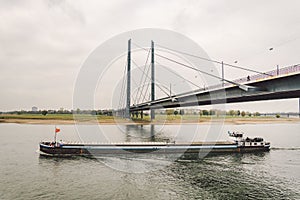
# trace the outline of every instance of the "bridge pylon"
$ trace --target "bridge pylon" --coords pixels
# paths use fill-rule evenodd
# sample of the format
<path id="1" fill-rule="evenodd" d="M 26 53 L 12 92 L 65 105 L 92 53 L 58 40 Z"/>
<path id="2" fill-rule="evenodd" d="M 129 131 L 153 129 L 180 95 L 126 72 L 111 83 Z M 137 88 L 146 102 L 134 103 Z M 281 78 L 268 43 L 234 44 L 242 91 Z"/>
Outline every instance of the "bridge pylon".
<path id="1" fill-rule="evenodd" d="M 152 103 L 155 99 L 155 72 L 154 55 L 154 43 L 155 42 L 151 41 L 151 101 Z M 151 108 L 150 110 L 151 120 L 155 119 L 155 110 Z"/>
<path id="2" fill-rule="evenodd" d="M 128 47 L 127 64 L 127 87 L 126 100 L 125 117 L 125 118 L 130 119 L 130 108 L 131 100 L 130 102 L 131 96 L 131 39 L 129 39 L 128 42 Z"/>

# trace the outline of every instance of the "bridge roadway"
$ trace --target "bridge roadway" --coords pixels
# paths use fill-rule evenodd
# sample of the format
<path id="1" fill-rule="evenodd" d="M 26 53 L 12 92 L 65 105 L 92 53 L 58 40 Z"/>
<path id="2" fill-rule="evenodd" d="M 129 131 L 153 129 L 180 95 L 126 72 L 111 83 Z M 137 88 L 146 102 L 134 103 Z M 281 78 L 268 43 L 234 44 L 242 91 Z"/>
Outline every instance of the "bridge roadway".
<path id="1" fill-rule="evenodd" d="M 229 103 L 245 102 L 265 100 L 285 99 L 290 98 L 300 98 L 300 70 L 291 74 L 270 77 L 259 80 L 248 81 L 240 85 L 228 85 L 223 88 L 219 88 L 203 90 L 197 90 L 190 92 L 176 95 L 169 97 L 158 99 L 154 101 L 150 102 L 146 102 L 138 105 L 131 106 L 129 111 L 138 111 L 154 109 L 181 107 L 216 104 Z"/>

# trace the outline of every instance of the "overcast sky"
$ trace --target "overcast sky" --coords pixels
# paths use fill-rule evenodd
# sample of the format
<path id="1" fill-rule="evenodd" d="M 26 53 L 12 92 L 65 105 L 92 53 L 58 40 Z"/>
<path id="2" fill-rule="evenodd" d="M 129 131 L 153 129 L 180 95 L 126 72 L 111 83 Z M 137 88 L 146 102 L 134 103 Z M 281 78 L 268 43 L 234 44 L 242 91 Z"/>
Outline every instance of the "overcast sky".
<path id="1" fill-rule="evenodd" d="M 275 69 L 277 64 L 282 67 L 300 63 L 299 57 L 300 47 L 300 19 L 299 15 L 300 1 L 296 0 L 270 0 L 258 1 L 227 0 L 222 1 L 200 0 L 149 1 L 135 0 L 84 1 L 50 0 L 39 1 L 21 0 L 0 0 L 0 107 L 0 111 L 17 110 L 30 110 L 32 106 L 36 106 L 40 109 L 72 109 L 72 100 L 74 84 L 81 65 L 88 56 L 90 52 L 103 42 L 123 32 L 141 28 L 158 28 L 172 30 L 185 35 L 199 44 L 211 58 L 224 61 L 232 64 L 237 60 L 239 65 L 248 67 L 258 71 L 267 71 Z M 228 109 L 242 109 L 252 111 L 268 112 L 279 111 L 298 111 L 298 99 L 228 105 Z M 105 108 L 109 105 L 104 101 L 99 108 Z M 244 75 L 237 70 L 235 76 Z M 272 47 L 272 52 L 268 49 Z"/>

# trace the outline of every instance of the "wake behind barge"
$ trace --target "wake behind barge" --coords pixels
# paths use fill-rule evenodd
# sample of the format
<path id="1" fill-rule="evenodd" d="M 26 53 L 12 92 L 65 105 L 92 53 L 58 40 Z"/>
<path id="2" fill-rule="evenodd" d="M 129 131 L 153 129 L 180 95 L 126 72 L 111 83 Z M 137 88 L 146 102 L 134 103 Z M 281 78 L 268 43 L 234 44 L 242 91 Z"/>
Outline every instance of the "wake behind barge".
<path id="1" fill-rule="evenodd" d="M 183 154 L 181 153 L 190 154 L 188 153 L 195 154 L 193 153 L 202 154 L 235 153 L 260 152 L 269 151 L 270 143 L 263 140 L 263 138 L 243 138 L 243 133 L 233 133 L 229 133 L 229 137 L 234 137 L 234 141 L 202 142 L 185 143 L 165 142 L 135 142 L 113 143 L 80 143 L 56 142 L 40 142 L 40 152 L 43 154 L 55 156 L 69 156 L 77 155 L 88 156 L 93 155 L 116 154 L 142 153 L 165 154 Z"/>

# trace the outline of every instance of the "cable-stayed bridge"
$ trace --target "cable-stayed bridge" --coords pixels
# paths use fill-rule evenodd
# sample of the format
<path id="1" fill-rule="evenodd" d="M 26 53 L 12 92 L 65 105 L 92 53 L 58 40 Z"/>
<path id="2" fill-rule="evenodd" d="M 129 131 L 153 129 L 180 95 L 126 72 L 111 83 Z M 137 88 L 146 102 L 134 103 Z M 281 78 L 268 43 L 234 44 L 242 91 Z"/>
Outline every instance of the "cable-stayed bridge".
<path id="1" fill-rule="evenodd" d="M 128 50 L 126 66 L 124 73 L 125 77 L 122 87 L 121 95 L 117 114 L 129 118 L 132 113 L 140 112 L 142 118 L 144 110 L 151 110 L 151 119 L 155 118 L 154 109 L 195 106 L 255 101 L 294 98 L 300 98 L 300 66 L 299 64 L 282 68 L 277 67 L 277 69 L 269 72 L 261 72 L 248 68 L 202 57 L 178 50 L 173 49 L 157 44 L 157 46 L 166 51 L 194 58 L 221 65 L 221 75 L 219 76 L 206 70 L 201 69 L 181 60 L 176 59 L 176 57 L 155 52 L 153 40 L 150 48 L 145 48 L 133 43 L 138 48 L 147 51 L 147 58 L 143 70 L 140 67 L 132 58 L 131 53 L 131 40 L 128 41 Z M 201 74 L 216 80 L 218 84 L 200 87 L 180 74 L 176 74 L 179 78 L 191 85 L 195 85 L 197 89 L 181 93 L 176 94 L 169 88 L 157 83 L 155 75 L 155 66 L 158 65 L 169 69 L 161 63 L 157 62 L 155 58 L 159 58 L 168 62 L 173 65 L 177 65 Z M 134 98 L 131 92 L 131 67 L 133 63 L 142 73 L 140 84 Z M 224 67 L 228 67 L 245 71 L 255 74 L 234 80 L 229 80 L 225 78 L 224 71 Z M 155 92 L 157 88 L 165 94 L 165 97 L 155 98 Z M 169 74 L 174 73 L 174 71 L 168 70 Z M 147 80 L 149 84 L 144 84 Z M 300 99 L 299 106 L 300 108 Z"/>

